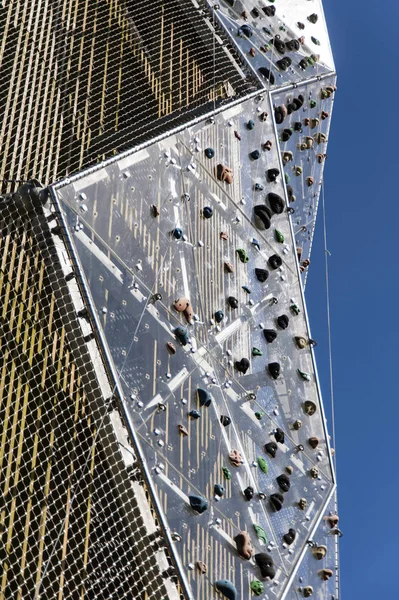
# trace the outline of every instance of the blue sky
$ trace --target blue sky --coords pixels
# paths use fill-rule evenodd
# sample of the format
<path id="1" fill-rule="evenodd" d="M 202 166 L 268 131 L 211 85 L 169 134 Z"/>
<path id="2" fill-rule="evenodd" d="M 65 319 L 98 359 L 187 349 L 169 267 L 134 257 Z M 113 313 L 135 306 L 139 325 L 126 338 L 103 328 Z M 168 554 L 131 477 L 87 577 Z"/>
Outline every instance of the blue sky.
<path id="1" fill-rule="evenodd" d="M 399 205 L 393 176 L 399 172 L 399 163 L 394 149 L 398 133 L 397 119 L 399 50 L 397 27 L 399 4 L 391 0 L 383 3 L 355 0 L 340 2 L 323 0 L 338 76 L 338 88 L 335 100 L 325 173 L 325 193 L 329 258 L 338 483 L 340 526 L 344 533 L 340 546 L 341 566 L 341 596 L 352 600 L 391 599 L 398 597 L 397 575 L 398 559 L 396 524 L 398 512 L 399 474 L 399 365 L 396 350 L 399 338 L 398 317 L 399 300 L 398 265 L 398 235 Z M 319 341 L 316 354 L 323 395 L 328 401 L 329 389 L 322 213 L 320 209 L 306 293 L 312 336 Z"/>

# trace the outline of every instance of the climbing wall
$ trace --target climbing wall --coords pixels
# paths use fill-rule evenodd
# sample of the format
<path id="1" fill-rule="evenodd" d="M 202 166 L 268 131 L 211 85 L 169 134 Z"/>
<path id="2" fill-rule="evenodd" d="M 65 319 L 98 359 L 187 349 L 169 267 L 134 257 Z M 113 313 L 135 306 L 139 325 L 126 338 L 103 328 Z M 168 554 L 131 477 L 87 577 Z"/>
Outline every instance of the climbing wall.
<path id="1" fill-rule="evenodd" d="M 200 600 L 215 598 L 218 590 L 229 598 L 250 598 L 253 592 L 266 599 L 286 597 L 287 593 L 300 594 L 310 582 L 299 584 L 296 574 L 303 558 L 309 556 L 309 545 L 336 488 L 306 309 L 303 298 L 294 232 L 281 159 L 281 148 L 274 119 L 274 99 L 265 92 L 191 127 L 56 187 L 53 192 L 89 289 L 110 358 L 116 368 L 125 398 L 125 407 L 172 534 L 187 583 L 187 596 Z M 326 584 L 320 580 L 318 585 L 323 595 Z"/>

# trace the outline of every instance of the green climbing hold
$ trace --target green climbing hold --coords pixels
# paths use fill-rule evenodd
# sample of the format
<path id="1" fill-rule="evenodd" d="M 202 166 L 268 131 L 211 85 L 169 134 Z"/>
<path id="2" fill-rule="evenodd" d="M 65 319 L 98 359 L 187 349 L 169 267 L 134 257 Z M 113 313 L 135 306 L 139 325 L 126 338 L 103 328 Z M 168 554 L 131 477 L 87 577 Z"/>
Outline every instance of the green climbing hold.
<path id="1" fill-rule="evenodd" d="M 285 239 L 283 234 L 277 229 L 275 229 L 275 235 L 276 241 L 283 244 Z"/>
<path id="2" fill-rule="evenodd" d="M 255 347 L 253 347 L 252 350 L 252 356 L 263 356 L 263 352 L 257 348 Z"/>
<path id="3" fill-rule="evenodd" d="M 265 530 L 260 526 L 256 524 L 253 524 L 254 529 L 259 540 L 264 542 L 266 545 L 268 542 Z"/>
<path id="4" fill-rule="evenodd" d="M 263 418 L 264 414 L 263 412 L 255 412 L 255 416 L 257 420 L 261 420 Z"/>
<path id="5" fill-rule="evenodd" d="M 231 480 L 231 474 L 230 470 L 226 467 L 222 467 L 222 471 L 224 475 L 227 480 Z"/>
<path id="6" fill-rule="evenodd" d="M 310 100 L 309 104 L 310 108 L 315 108 L 317 104 L 315 100 Z"/>
<path id="7" fill-rule="evenodd" d="M 298 316 L 300 312 L 300 310 L 297 304 L 293 303 L 290 307 L 291 312 L 295 315 Z"/>
<path id="8" fill-rule="evenodd" d="M 250 585 L 251 590 L 256 596 L 260 596 L 262 594 L 264 590 L 264 586 L 262 582 L 256 579 L 252 581 Z"/>
<path id="9" fill-rule="evenodd" d="M 299 375 L 303 380 L 307 381 L 311 381 L 311 375 L 309 373 L 302 371 L 298 368 L 297 370 Z"/>
<path id="10" fill-rule="evenodd" d="M 288 173 L 285 173 L 284 176 L 285 178 L 285 182 L 288 184 L 290 180 L 290 177 Z"/>
<path id="11" fill-rule="evenodd" d="M 311 36 L 311 39 L 314 44 L 319 46 L 320 45 L 320 41 L 318 39 L 313 36 Z"/>
<path id="12" fill-rule="evenodd" d="M 266 474 L 268 473 L 268 465 L 266 461 L 263 457 L 259 457 L 257 462 L 260 469 Z"/>
<path id="13" fill-rule="evenodd" d="M 241 262 L 244 263 L 248 263 L 249 259 L 249 258 L 245 250 L 240 248 L 236 250 L 237 253 Z"/>

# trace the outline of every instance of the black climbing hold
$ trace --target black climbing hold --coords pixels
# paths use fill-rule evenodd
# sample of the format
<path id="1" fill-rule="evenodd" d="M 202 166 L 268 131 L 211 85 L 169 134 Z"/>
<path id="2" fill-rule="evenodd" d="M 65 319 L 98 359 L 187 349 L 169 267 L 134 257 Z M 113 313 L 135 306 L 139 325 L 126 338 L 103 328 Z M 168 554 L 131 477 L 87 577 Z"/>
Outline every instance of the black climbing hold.
<path id="1" fill-rule="evenodd" d="M 252 37 L 253 34 L 252 29 L 248 24 L 243 24 L 238 30 L 238 34 L 240 35 L 242 34 L 246 36 L 247 37 Z"/>
<path id="2" fill-rule="evenodd" d="M 280 267 L 281 267 L 282 263 L 282 261 L 281 257 L 275 254 L 276 255 L 272 255 L 268 260 L 268 262 L 271 268 L 275 270 Z"/>
<path id="3" fill-rule="evenodd" d="M 279 363 L 275 362 L 271 363 L 269 363 L 267 368 L 270 375 L 273 379 L 277 379 L 280 374 L 280 367 Z"/>
<path id="4" fill-rule="evenodd" d="M 287 110 L 289 116 L 294 110 L 294 104 L 292 103 L 288 103 L 287 106 Z"/>
<path id="5" fill-rule="evenodd" d="M 260 15 L 260 14 L 259 10 L 255 7 L 251 10 L 251 15 L 255 18 L 259 17 Z"/>
<path id="6" fill-rule="evenodd" d="M 276 512 L 280 511 L 282 507 L 284 502 L 284 498 L 282 494 L 278 493 L 275 493 L 270 496 L 269 500 L 272 507 Z"/>
<path id="7" fill-rule="evenodd" d="M 256 205 L 254 208 L 254 212 L 263 225 L 265 229 L 269 229 L 271 224 L 270 222 L 271 214 L 271 213 L 267 206 L 263 205 Z"/>
<path id="8" fill-rule="evenodd" d="M 189 495 L 189 500 L 191 508 L 200 514 L 206 511 L 208 507 L 208 501 L 204 498 L 202 496 L 196 495 Z"/>
<path id="9" fill-rule="evenodd" d="M 212 399 L 211 394 L 206 390 L 199 388 L 197 390 L 197 396 L 201 406 L 209 407 L 211 403 Z"/>
<path id="10" fill-rule="evenodd" d="M 248 486 L 243 492 L 246 499 L 249 501 L 253 498 L 254 494 L 254 489 L 250 486 Z"/>
<path id="11" fill-rule="evenodd" d="M 280 488 L 283 492 L 288 492 L 290 488 L 290 482 L 289 477 L 285 474 L 280 474 L 276 479 L 277 482 Z"/>
<path id="12" fill-rule="evenodd" d="M 283 142 L 287 142 L 290 138 L 293 132 L 293 129 L 289 128 L 285 128 L 282 132 L 281 135 L 281 139 Z"/>
<path id="13" fill-rule="evenodd" d="M 240 372 L 244 374 L 246 373 L 250 366 L 250 363 L 248 359 L 247 358 L 243 358 L 239 361 L 236 361 L 235 364 L 235 368 Z"/>
<path id="14" fill-rule="evenodd" d="M 284 431 L 279 428 L 276 428 L 274 435 L 276 442 L 283 444 L 284 444 L 285 438 L 285 436 Z"/>
<path id="15" fill-rule="evenodd" d="M 264 188 L 261 184 L 257 183 L 256 183 L 254 187 L 255 191 L 262 191 Z"/>
<path id="16" fill-rule="evenodd" d="M 235 2 L 235 0 L 226 0 L 226 3 L 232 7 L 234 6 Z"/>
<path id="17" fill-rule="evenodd" d="M 280 173 L 278 169 L 276 168 L 272 168 L 268 170 L 267 170 L 266 174 L 269 182 L 275 182 Z"/>
<path id="18" fill-rule="evenodd" d="M 287 315 L 283 314 L 284 315 L 280 315 L 277 319 L 277 322 L 278 326 L 282 329 L 286 329 L 288 326 L 289 322 L 289 318 Z"/>
<path id="19" fill-rule="evenodd" d="M 218 591 L 222 594 L 229 600 L 237 600 L 238 598 L 238 594 L 237 590 L 233 584 L 230 581 L 226 580 L 219 580 L 215 582 L 215 586 Z"/>
<path id="20" fill-rule="evenodd" d="M 287 107 L 283 104 L 282 105 L 275 107 L 275 120 L 278 125 L 283 123 L 288 113 L 288 111 Z"/>
<path id="21" fill-rule="evenodd" d="M 284 534 L 283 536 L 283 540 L 287 545 L 291 545 L 294 541 L 296 537 L 296 533 L 294 529 L 290 528 L 288 532 L 289 533 Z"/>
<path id="22" fill-rule="evenodd" d="M 285 71 L 291 66 L 292 62 L 291 58 L 289 57 L 284 57 L 276 62 L 276 64 L 280 70 Z"/>
<path id="23" fill-rule="evenodd" d="M 206 206 L 203 210 L 203 214 L 204 218 L 208 219 L 212 217 L 213 213 L 213 211 L 212 207 Z"/>
<path id="24" fill-rule="evenodd" d="M 286 46 L 284 42 L 281 40 L 279 35 L 276 35 L 274 39 L 271 40 L 272 45 L 273 44 L 279 54 L 284 55 L 286 50 Z"/>
<path id="25" fill-rule="evenodd" d="M 262 283 L 266 281 L 269 275 L 269 273 L 266 269 L 256 268 L 255 269 L 255 274 L 258 280 L 258 281 L 262 282 Z"/>
<path id="26" fill-rule="evenodd" d="M 272 211 L 276 214 L 281 214 L 284 210 L 285 203 L 283 199 L 279 195 L 272 192 L 271 192 L 267 194 L 267 199 L 270 205 Z"/>
<path id="27" fill-rule="evenodd" d="M 275 14 L 276 10 L 275 6 L 269 6 L 265 7 L 262 7 L 262 10 L 266 16 L 273 17 Z"/>
<path id="28" fill-rule="evenodd" d="M 247 129 L 251 130 L 254 129 L 255 125 L 254 121 L 250 119 L 247 123 Z"/>
<path id="29" fill-rule="evenodd" d="M 293 39 L 286 42 L 285 43 L 286 49 L 291 52 L 294 52 L 299 50 L 300 46 L 300 42 L 296 39 Z"/>
<path id="30" fill-rule="evenodd" d="M 231 424 L 231 420 L 229 416 L 221 415 L 220 420 L 221 424 L 225 427 L 230 425 Z"/>
<path id="31" fill-rule="evenodd" d="M 215 152 L 213 148 L 206 148 L 204 152 L 207 158 L 211 159 L 212 158 L 215 156 Z"/>
<path id="32" fill-rule="evenodd" d="M 246 285 L 242 286 L 242 288 L 247 294 L 251 294 L 251 290 L 246 286 L 244 286 Z"/>
<path id="33" fill-rule="evenodd" d="M 224 312 L 221 310 L 219 310 L 214 313 L 215 321 L 218 323 L 222 322 L 224 318 Z"/>
<path id="34" fill-rule="evenodd" d="M 259 159 L 260 155 L 260 154 L 259 150 L 255 150 L 250 153 L 250 157 L 254 160 L 255 160 Z"/>
<path id="35" fill-rule="evenodd" d="M 313 13 L 307 17 L 308 21 L 309 21 L 313 24 L 315 24 L 316 23 L 318 19 L 318 15 L 315 13 Z"/>
<path id="36" fill-rule="evenodd" d="M 308 442 L 310 446 L 312 449 L 316 449 L 319 443 L 319 438 L 315 436 L 308 438 Z"/>
<path id="37" fill-rule="evenodd" d="M 215 484 L 214 487 L 214 494 L 219 497 L 221 497 L 224 495 L 225 489 L 223 485 L 219 484 Z"/>
<path id="38" fill-rule="evenodd" d="M 268 80 L 271 85 L 274 85 L 275 81 L 275 77 L 272 71 L 270 70 L 266 67 L 261 67 L 258 69 L 260 74 L 266 79 Z"/>
<path id="39" fill-rule="evenodd" d="M 196 419 L 200 418 L 201 415 L 199 411 L 195 410 L 192 410 L 188 413 L 191 418 Z"/>
<path id="40" fill-rule="evenodd" d="M 257 564 L 260 569 L 262 577 L 267 578 L 273 579 L 275 576 L 276 570 L 275 572 L 274 564 L 273 560 L 271 556 L 265 553 L 260 553 L 255 555 L 255 560 Z"/>
<path id="41" fill-rule="evenodd" d="M 176 239 L 178 240 L 182 238 L 183 234 L 182 230 L 179 228 L 175 228 L 172 232 L 172 236 Z"/>
<path id="42" fill-rule="evenodd" d="M 271 329 L 264 329 L 263 332 L 265 338 L 268 343 L 271 343 L 276 339 L 277 335 L 276 331 Z"/>
<path id="43" fill-rule="evenodd" d="M 304 103 L 304 99 L 303 95 L 299 94 L 298 97 L 293 99 L 294 109 L 295 110 L 297 110 L 302 107 L 303 103 Z"/>
<path id="44" fill-rule="evenodd" d="M 239 305 L 238 301 L 235 297 L 231 296 L 229 296 L 227 301 L 229 305 L 232 309 L 237 309 Z"/>
<path id="45" fill-rule="evenodd" d="M 174 333 L 179 342 L 184 346 L 188 343 L 189 335 L 188 337 L 188 332 L 186 328 L 181 326 L 178 326 L 174 331 Z"/>
<path id="46" fill-rule="evenodd" d="M 278 447 L 276 443 L 274 442 L 268 442 L 270 443 L 266 443 L 264 447 L 266 453 L 270 455 L 273 458 L 275 458 L 277 451 Z"/>

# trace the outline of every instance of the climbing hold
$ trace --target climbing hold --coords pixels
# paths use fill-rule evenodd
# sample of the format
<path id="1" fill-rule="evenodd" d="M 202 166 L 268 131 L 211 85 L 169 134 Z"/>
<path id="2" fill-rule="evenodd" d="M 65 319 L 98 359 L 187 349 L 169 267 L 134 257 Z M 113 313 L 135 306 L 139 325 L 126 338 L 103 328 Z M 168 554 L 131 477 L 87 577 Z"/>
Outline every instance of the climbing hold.
<path id="1" fill-rule="evenodd" d="M 237 590 L 234 585 L 230 581 L 226 580 L 219 580 L 215 582 L 215 586 L 217 590 L 229 600 L 238 600 L 238 594 Z"/>
<path id="2" fill-rule="evenodd" d="M 240 248 L 236 250 L 237 253 L 241 262 L 244 263 L 248 263 L 249 259 L 249 258 L 245 250 Z"/>
<path id="3" fill-rule="evenodd" d="M 327 547 L 322 545 L 323 546 L 316 546 L 312 548 L 312 553 L 314 557 L 317 560 L 321 560 L 326 557 L 327 551 Z"/>
<path id="4" fill-rule="evenodd" d="M 306 27 L 305 26 L 303 23 L 299 22 L 297 22 L 297 27 L 301 30 L 302 30 Z"/>
<path id="5" fill-rule="evenodd" d="M 266 175 L 269 182 L 275 182 L 280 173 L 278 169 L 276 168 L 272 168 L 267 170 Z M 278 212 L 279 211 L 272 211 L 274 212 Z M 270 196 L 270 195 L 271 194 L 267 195 Z M 276 196 L 275 193 L 274 196 Z M 273 206 L 272 209 L 273 210 Z"/>
<path id="6" fill-rule="evenodd" d="M 261 420 L 263 418 L 264 414 L 263 412 L 256 412 L 254 413 L 256 418 L 258 419 L 256 420 Z"/>
<path id="7" fill-rule="evenodd" d="M 224 495 L 225 489 L 223 485 L 219 484 L 215 484 L 214 487 L 214 494 L 219 497 L 221 497 Z"/>
<path id="8" fill-rule="evenodd" d="M 201 514 L 207 510 L 208 506 L 208 501 L 204 498 L 202 496 L 196 495 L 190 495 L 189 498 L 190 505 L 192 509 Z"/>
<path id="9" fill-rule="evenodd" d="M 328 155 L 320 153 L 316 154 L 317 163 L 321 164 L 326 160 L 327 156 Z"/>
<path id="10" fill-rule="evenodd" d="M 243 492 L 244 495 L 247 500 L 249 501 L 253 498 L 254 494 L 254 491 L 252 487 L 250 486 L 248 486 Z"/>
<path id="11" fill-rule="evenodd" d="M 289 477 L 285 474 L 280 474 L 276 479 L 277 482 L 280 488 L 283 492 L 288 492 L 290 488 L 290 482 Z"/>
<path id="12" fill-rule="evenodd" d="M 279 35 L 276 35 L 274 39 L 271 40 L 271 44 L 276 48 L 277 52 L 284 56 L 286 49 L 285 43 L 281 40 Z"/>
<path id="13" fill-rule="evenodd" d="M 251 542 L 249 535 L 246 531 L 242 531 L 233 538 L 236 544 L 238 554 L 243 558 L 247 560 L 250 560 L 254 551 Z"/>
<path id="14" fill-rule="evenodd" d="M 176 349 L 175 345 L 171 342 L 167 342 L 166 347 L 168 351 L 171 355 L 174 355 L 176 353 Z"/>
<path id="15" fill-rule="evenodd" d="M 235 467 L 240 467 L 243 463 L 244 462 L 241 454 L 238 450 L 234 449 L 229 452 L 229 459 L 231 464 Z"/>
<path id="16" fill-rule="evenodd" d="M 311 401 L 308 400 L 303 403 L 303 412 L 309 416 L 311 416 L 316 412 L 317 408 L 315 403 Z"/>
<path id="17" fill-rule="evenodd" d="M 206 574 L 207 570 L 207 567 L 205 563 L 201 561 L 197 561 L 196 565 L 198 570 L 201 574 Z"/>
<path id="18" fill-rule="evenodd" d="M 282 265 L 282 261 L 281 257 L 275 254 L 270 257 L 269 256 L 268 262 L 271 268 L 275 270 L 281 266 Z"/>
<path id="19" fill-rule="evenodd" d="M 236 131 L 235 129 L 234 134 L 237 140 L 238 139 L 240 142 L 241 138 L 241 137 L 238 131 Z"/>
<path id="20" fill-rule="evenodd" d="M 307 500 L 305 498 L 301 498 L 298 503 L 298 505 L 301 510 L 305 510 L 307 506 Z"/>
<path id="21" fill-rule="evenodd" d="M 218 323 L 222 322 L 224 318 L 224 312 L 221 310 L 219 310 L 214 313 L 215 322 L 216 321 Z"/>
<path id="22" fill-rule="evenodd" d="M 252 350 L 252 356 L 262 356 L 263 354 L 263 352 L 257 348 L 255 347 L 253 347 Z"/>
<path id="23" fill-rule="evenodd" d="M 220 181 L 230 184 L 233 182 L 233 177 L 234 177 L 232 169 L 226 166 L 227 165 L 218 164 L 217 167 L 217 179 Z"/>
<path id="24" fill-rule="evenodd" d="M 279 363 L 275 362 L 268 364 L 267 368 L 270 375 L 273 379 L 277 379 L 279 377 L 280 373 L 280 367 Z"/>
<path id="25" fill-rule="evenodd" d="M 299 40 L 295 39 L 291 39 L 293 40 L 286 41 L 285 44 L 286 47 L 289 52 L 294 52 L 299 50 L 300 48 L 300 44 Z"/>
<path id="26" fill-rule="evenodd" d="M 199 388 L 197 388 L 197 398 L 201 406 L 209 407 L 212 401 L 212 397 L 210 393 L 206 390 Z"/>
<path id="27" fill-rule="evenodd" d="M 226 232 L 221 232 L 220 234 L 220 238 L 223 240 L 227 241 L 228 239 L 228 233 Z"/>
<path id="28" fill-rule="evenodd" d="M 269 151 L 271 150 L 272 146 L 272 141 L 268 140 L 262 145 L 264 146 L 262 146 L 264 150 Z"/>
<path id="29" fill-rule="evenodd" d="M 310 446 L 312 449 L 316 449 L 319 443 L 319 439 L 315 436 L 308 438 L 308 442 Z"/>
<path id="30" fill-rule="evenodd" d="M 237 309 L 239 305 L 238 301 L 235 297 L 231 296 L 229 296 L 227 300 L 227 301 L 229 305 L 232 309 Z"/>
<path id="31" fill-rule="evenodd" d="M 250 153 L 250 157 L 254 160 L 255 160 L 259 159 L 260 155 L 260 154 L 259 150 L 255 150 Z"/>
<path id="32" fill-rule="evenodd" d="M 262 7 L 262 11 L 264 12 L 266 16 L 273 17 L 275 14 L 276 10 L 275 6 L 268 6 L 266 7 Z"/>
<path id="33" fill-rule="evenodd" d="M 277 444 L 274 442 L 269 442 L 264 445 L 264 449 L 266 453 L 267 453 L 273 458 L 275 458 L 278 448 Z"/>
<path id="34" fill-rule="evenodd" d="M 304 349 L 307 345 L 308 342 L 307 342 L 306 338 L 305 338 L 301 336 L 295 336 L 295 341 L 299 349 Z"/>
<path id="35" fill-rule="evenodd" d="M 231 424 L 231 420 L 229 416 L 223 415 L 221 415 L 220 420 L 221 424 L 225 427 Z"/>
<path id="36" fill-rule="evenodd" d="M 282 105 L 275 107 L 274 114 L 275 112 L 275 120 L 278 125 L 283 123 L 288 114 L 288 110 L 286 106 L 283 103 Z"/>
<path id="37" fill-rule="evenodd" d="M 285 468 L 285 470 L 288 475 L 292 475 L 293 471 L 293 467 L 291 465 L 287 465 Z"/>
<path id="38" fill-rule="evenodd" d="M 294 174 L 297 176 L 301 175 L 303 171 L 303 168 L 300 166 L 294 166 L 293 169 Z"/>
<path id="39" fill-rule="evenodd" d="M 227 480 L 231 480 L 231 474 L 230 470 L 226 467 L 222 467 L 222 471 L 226 479 Z"/>
<path id="40" fill-rule="evenodd" d="M 289 140 L 293 132 L 293 128 L 285 128 L 281 133 L 281 141 L 286 142 Z"/>
<path id="41" fill-rule="evenodd" d="M 319 124 L 319 119 L 317 118 L 311 118 L 310 121 L 310 128 L 312 129 L 316 128 Z"/>
<path id="42" fill-rule="evenodd" d="M 329 117 L 329 113 L 326 111 L 322 111 L 320 114 L 320 118 L 323 120 L 327 119 Z"/>
<path id="43" fill-rule="evenodd" d="M 251 290 L 247 287 L 249 286 L 242 285 L 244 286 L 241 286 L 244 291 L 248 294 L 251 294 Z"/>
<path id="44" fill-rule="evenodd" d="M 266 474 L 268 473 L 268 465 L 266 461 L 263 457 L 258 457 L 257 461 L 258 463 L 259 468 Z"/>
<path id="45" fill-rule="evenodd" d="M 212 207 L 207 206 L 203 208 L 203 214 L 204 218 L 209 219 L 211 218 L 213 214 L 213 210 Z"/>
<path id="46" fill-rule="evenodd" d="M 236 361 L 235 364 L 235 368 L 240 372 L 244 374 L 246 373 L 250 366 L 250 363 L 248 359 L 244 358 L 243 357 L 240 361 Z"/>
<path id="47" fill-rule="evenodd" d="M 311 40 L 314 44 L 319 46 L 320 44 L 320 42 L 316 37 L 312 36 L 311 35 Z"/>
<path id="48" fill-rule="evenodd" d="M 328 581 L 332 576 L 333 575 L 333 571 L 330 569 L 323 569 L 317 572 L 320 578 L 324 581 Z"/>
<path id="49" fill-rule="evenodd" d="M 181 312 L 183 312 L 187 307 L 190 303 L 189 299 L 185 297 L 180 297 L 176 300 L 175 300 L 173 305 L 176 311 Z"/>
<path id="50" fill-rule="evenodd" d="M 261 122 L 262 120 L 263 122 L 267 120 L 268 115 L 269 114 L 265 111 L 261 113 L 259 118 L 260 118 Z"/>
<path id="51" fill-rule="evenodd" d="M 313 99 L 309 101 L 309 104 L 310 108 L 315 108 L 317 106 L 317 102 Z"/>
<path id="52" fill-rule="evenodd" d="M 260 526 L 256 524 L 253 524 L 254 529 L 256 533 L 258 539 L 266 544 L 268 543 L 268 542 L 265 530 Z"/>
<path id="53" fill-rule="evenodd" d="M 317 132 L 313 137 L 314 141 L 318 144 L 319 144 L 323 143 L 327 141 L 327 137 L 324 133 L 320 132 Z"/>
<path id="54" fill-rule="evenodd" d="M 235 272 L 234 271 L 234 265 L 233 267 L 232 263 L 226 261 L 225 263 L 224 261 L 224 265 L 226 272 L 231 273 Z"/>
<path id="55" fill-rule="evenodd" d="M 179 424 L 178 428 L 181 435 L 185 437 L 188 436 L 188 432 L 186 428 L 181 424 Z"/>
<path id="56" fill-rule="evenodd" d="M 271 192 L 267 194 L 267 199 L 270 205 L 271 210 L 276 214 L 281 214 L 284 210 L 285 205 L 284 201 L 279 195 L 272 192 Z"/>
<path id="57" fill-rule="evenodd" d="M 290 151 L 285 151 L 283 152 L 282 153 L 282 161 L 284 165 L 293 160 L 293 153 Z"/>
<path id="58" fill-rule="evenodd" d="M 275 432 L 274 430 L 274 435 L 276 442 L 283 444 L 284 444 L 285 438 L 285 436 L 284 431 L 279 428 L 276 428 Z"/>
<path id="59" fill-rule="evenodd" d="M 312 467 L 309 472 L 310 477 L 314 479 L 317 479 L 319 475 L 319 471 L 317 467 Z"/>
<path id="60" fill-rule="evenodd" d="M 200 412 L 196 410 L 191 410 L 188 414 L 191 418 L 196 419 L 200 418 L 201 416 Z"/>
<path id="61" fill-rule="evenodd" d="M 323 519 L 327 522 L 331 529 L 332 529 L 338 525 L 339 521 L 339 516 L 337 515 L 330 515 L 326 517 Z"/>
<path id="62" fill-rule="evenodd" d="M 267 578 L 273 579 L 275 575 L 275 571 L 273 559 L 267 554 L 263 553 L 255 554 L 255 560 L 257 564 L 260 569 L 262 577 Z"/>
<path id="63" fill-rule="evenodd" d="M 311 586 L 305 586 L 304 588 L 303 586 L 302 593 L 305 598 L 306 598 L 310 597 L 313 593 L 313 587 Z"/>
<path id="64" fill-rule="evenodd" d="M 275 81 L 275 77 L 273 72 L 269 69 L 266 67 L 260 67 L 258 70 L 261 75 L 267 80 L 268 80 L 271 85 L 274 85 Z"/>
<path id="65" fill-rule="evenodd" d="M 311 375 L 308 373 L 303 371 L 298 368 L 297 371 L 299 375 L 301 378 L 302 379 L 309 382 L 310 380 L 311 382 Z"/>
<path id="66" fill-rule="evenodd" d="M 267 279 L 269 275 L 269 273 L 266 269 L 256 268 L 255 269 L 255 274 L 259 282 L 264 283 Z"/>
<path id="67" fill-rule="evenodd" d="M 283 536 L 283 540 L 287 545 L 291 545 L 294 541 L 296 537 L 296 533 L 294 529 L 290 528 L 288 532 L 289 533 L 284 534 Z"/>
<path id="68" fill-rule="evenodd" d="M 213 148 L 206 148 L 204 151 L 205 154 L 208 159 L 212 159 L 215 155 L 215 152 Z"/>
<path id="69" fill-rule="evenodd" d="M 318 19 L 318 15 L 315 13 L 313 13 L 307 17 L 308 21 L 314 24 L 316 23 Z"/>
<path id="70" fill-rule="evenodd" d="M 257 183 L 254 186 L 255 191 L 262 191 L 264 188 L 261 184 Z"/>
<path id="71" fill-rule="evenodd" d="M 159 216 L 160 212 L 157 206 L 155 205 L 151 205 L 151 212 L 153 217 L 155 217 Z"/>
<path id="72" fill-rule="evenodd" d="M 172 235 L 175 239 L 179 240 L 183 237 L 183 233 L 181 229 L 179 228 L 174 228 L 176 229 L 172 230 Z"/>
<path id="73" fill-rule="evenodd" d="M 251 591 L 257 596 L 263 595 L 262 594 L 264 590 L 264 586 L 262 582 L 258 580 L 254 579 L 250 584 Z"/>
<path id="74" fill-rule="evenodd" d="M 250 130 L 254 129 L 255 125 L 254 121 L 253 120 L 249 120 L 246 125 L 248 127 L 246 128 Z"/>
<path id="75" fill-rule="evenodd" d="M 292 62 L 291 58 L 289 57 L 285 57 L 275 62 L 277 66 L 280 70 L 285 71 L 291 66 Z"/>
<path id="76" fill-rule="evenodd" d="M 259 241 L 255 238 L 252 238 L 251 243 L 253 245 L 260 251 L 260 245 Z"/>
<path id="77" fill-rule="evenodd" d="M 298 419 L 298 420 L 295 421 L 292 426 L 294 430 L 298 431 L 302 426 L 302 421 Z"/>
<path id="78" fill-rule="evenodd" d="M 263 332 L 265 338 L 268 343 L 271 343 L 276 339 L 277 335 L 276 331 L 271 329 L 264 329 Z"/>
<path id="79" fill-rule="evenodd" d="M 181 326 L 178 326 L 174 331 L 174 333 L 179 342 L 184 346 L 188 343 L 189 336 L 186 328 Z"/>
<path id="80" fill-rule="evenodd" d="M 238 35 L 240 36 L 244 35 L 247 37 L 252 37 L 253 32 L 250 26 L 246 24 L 243 24 L 238 30 Z"/>

